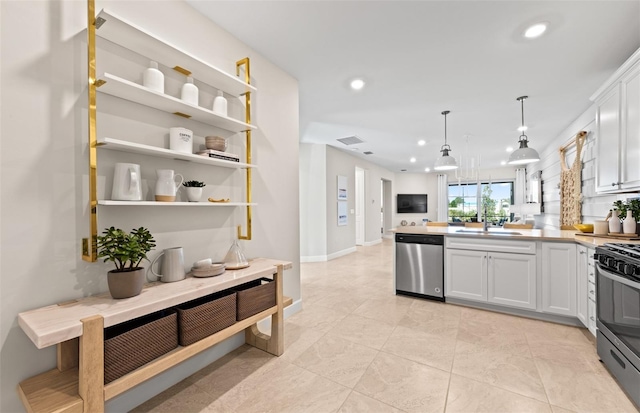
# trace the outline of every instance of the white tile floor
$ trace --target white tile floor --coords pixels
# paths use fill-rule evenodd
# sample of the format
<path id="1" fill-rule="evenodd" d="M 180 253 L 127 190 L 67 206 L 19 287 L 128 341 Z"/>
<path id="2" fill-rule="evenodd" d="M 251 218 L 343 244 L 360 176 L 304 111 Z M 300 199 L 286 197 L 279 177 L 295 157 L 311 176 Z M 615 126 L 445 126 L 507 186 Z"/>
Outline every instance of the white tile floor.
<path id="1" fill-rule="evenodd" d="M 594 343 L 586 330 L 463 307 L 394 295 L 392 273 L 393 241 L 387 239 L 380 245 L 359 248 L 357 252 L 329 262 L 301 264 L 303 311 L 287 319 L 285 325 L 285 355 L 275 357 L 249 346 L 240 348 L 135 409 L 135 412 L 473 412 L 633 412 L 637 410 L 598 360 Z"/>

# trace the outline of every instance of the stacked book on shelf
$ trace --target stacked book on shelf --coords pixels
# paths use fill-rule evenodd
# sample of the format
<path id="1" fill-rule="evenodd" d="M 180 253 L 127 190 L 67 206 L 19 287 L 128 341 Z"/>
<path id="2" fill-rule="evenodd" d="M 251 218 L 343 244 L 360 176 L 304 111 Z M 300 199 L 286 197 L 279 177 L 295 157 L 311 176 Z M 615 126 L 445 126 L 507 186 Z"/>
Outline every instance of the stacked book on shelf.
<path id="1" fill-rule="evenodd" d="M 210 149 L 206 149 L 197 152 L 196 155 L 207 156 L 213 158 L 219 159 L 236 162 L 239 162 L 240 160 L 239 156 L 235 154 Z"/>

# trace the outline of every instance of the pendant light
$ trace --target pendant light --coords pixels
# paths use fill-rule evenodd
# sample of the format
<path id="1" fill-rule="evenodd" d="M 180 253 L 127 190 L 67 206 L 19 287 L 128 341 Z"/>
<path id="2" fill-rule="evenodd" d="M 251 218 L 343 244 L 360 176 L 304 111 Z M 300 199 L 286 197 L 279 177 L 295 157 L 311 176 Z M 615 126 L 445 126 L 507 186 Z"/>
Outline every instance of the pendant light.
<path id="1" fill-rule="evenodd" d="M 451 150 L 450 146 L 447 143 L 447 138 L 446 117 L 451 111 L 444 111 L 440 114 L 444 115 L 445 123 L 445 144 L 441 147 L 442 157 L 438 158 L 434 166 L 434 170 L 440 171 L 457 169 L 458 167 L 456 160 L 452 156 L 448 155 Z"/>
<path id="2" fill-rule="evenodd" d="M 540 161 L 540 156 L 536 150 L 528 147 L 528 139 L 524 132 L 526 130 L 524 120 L 524 100 L 528 98 L 528 96 L 521 96 L 516 99 L 521 102 L 521 106 L 522 124 L 521 129 L 522 133 L 519 138 L 519 148 L 510 154 L 508 164 L 515 165 L 521 165 Z"/>

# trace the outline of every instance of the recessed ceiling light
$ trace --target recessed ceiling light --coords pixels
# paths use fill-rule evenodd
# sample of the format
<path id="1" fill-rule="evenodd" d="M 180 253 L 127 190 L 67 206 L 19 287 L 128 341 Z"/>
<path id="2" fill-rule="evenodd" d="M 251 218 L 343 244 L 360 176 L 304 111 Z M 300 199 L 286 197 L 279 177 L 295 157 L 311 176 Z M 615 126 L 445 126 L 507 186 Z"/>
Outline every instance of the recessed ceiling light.
<path id="1" fill-rule="evenodd" d="M 419 146 L 424 146 L 426 143 L 426 141 L 424 140 L 419 140 L 418 143 Z"/>
<path id="2" fill-rule="evenodd" d="M 506 148 L 506 152 L 510 153 L 511 152 L 514 150 L 513 147 L 510 146 Z"/>
<path id="3" fill-rule="evenodd" d="M 501 161 L 501 165 L 504 165 L 502 166 L 506 165 L 507 162 L 505 161 Z"/>
<path id="4" fill-rule="evenodd" d="M 430 172 L 430 168 L 428 166 L 426 169 L 425 167 L 425 172 Z"/>
<path id="5" fill-rule="evenodd" d="M 529 128 L 526 125 L 524 126 L 519 126 L 517 129 L 518 131 L 523 132 L 527 130 Z"/>
<path id="6" fill-rule="evenodd" d="M 361 90 L 365 85 L 365 84 L 364 80 L 357 78 L 359 79 L 355 79 L 350 82 L 350 87 L 354 90 Z"/>
<path id="7" fill-rule="evenodd" d="M 416 158 L 414 157 L 413 156 L 410 160 L 411 163 L 415 163 L 416 162 Z"/>
<path id="8" fill-rule="evenodd" d="M 547 27 L 547 23 L 538 23 L 533 25 L 526 29 L 525 33 L 524 31 L 524 36 L 527 38 L 535 38 L 540 36 L 546 31 Z"/>

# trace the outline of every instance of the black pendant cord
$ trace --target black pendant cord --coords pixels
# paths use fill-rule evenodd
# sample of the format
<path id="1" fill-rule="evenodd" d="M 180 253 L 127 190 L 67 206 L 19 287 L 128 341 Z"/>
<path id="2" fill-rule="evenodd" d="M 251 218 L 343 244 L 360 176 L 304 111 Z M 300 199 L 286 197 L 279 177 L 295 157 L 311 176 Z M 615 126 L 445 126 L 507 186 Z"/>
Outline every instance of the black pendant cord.
<path id="1" fill-rule="evenodd" d="M 516 99 L 521 102 L 521 121 L 522 119 L 521 128 L 521 133 L 519 141 L 521 141 L 524 136 L 524 141 L 528 140 L 528 139 L 525 133 L 524 134 L 525 130 L 524 109 L 524 100 L 528 98 L 528 96 L 522 96 Z"/>
<path id="2" fill-rule="evenodd" d="M 451 112 L 447 110 L 448 111 L 444 111 L 440 113 L 443 115 L 444 115 L 445 123 L 445 143 L 443 147 L 444 149 L 444 146 L 448 146 L 447 143 L 447 115 Z"/>

